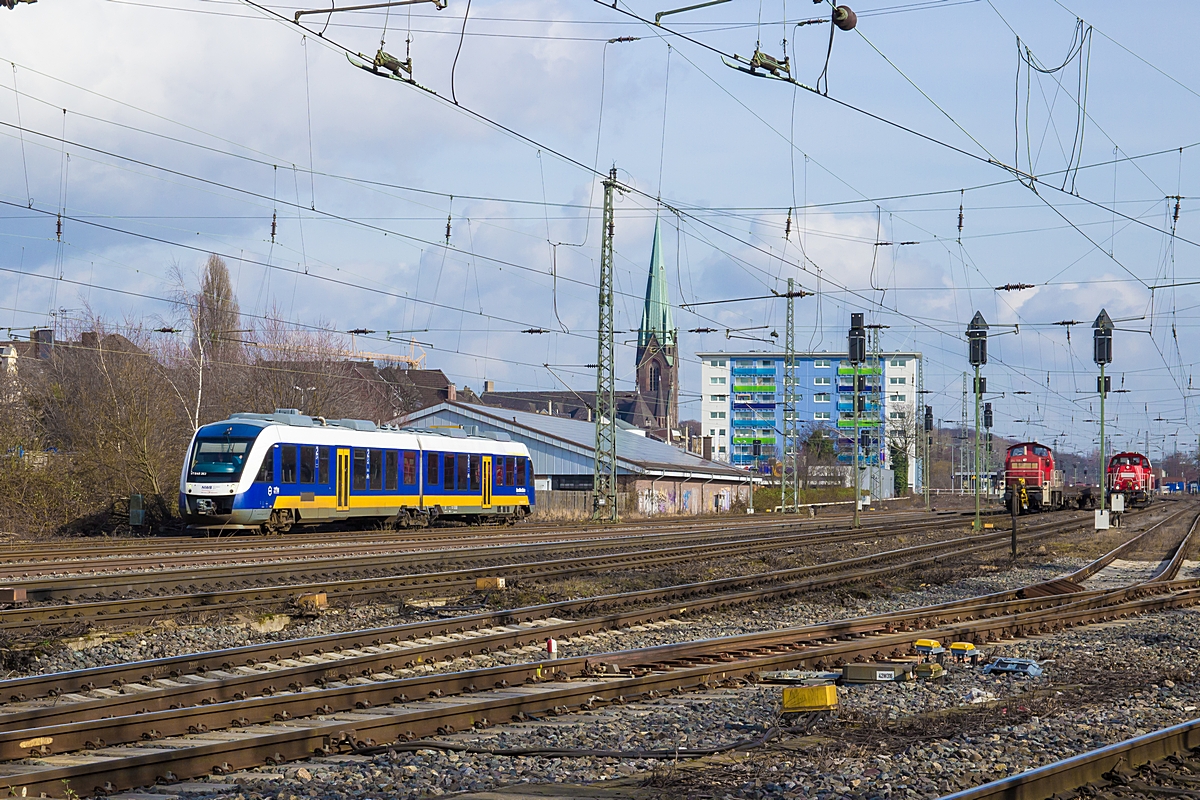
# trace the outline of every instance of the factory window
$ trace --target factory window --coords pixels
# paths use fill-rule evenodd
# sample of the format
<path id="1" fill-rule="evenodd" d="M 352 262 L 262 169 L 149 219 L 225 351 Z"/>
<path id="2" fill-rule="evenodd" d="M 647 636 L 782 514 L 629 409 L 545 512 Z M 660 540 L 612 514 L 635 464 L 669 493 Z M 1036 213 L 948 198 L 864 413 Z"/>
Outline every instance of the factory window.
<path id="1" fill-rule="evenodd" d="M 908 364 L 906 359 L 892 359 L 890 362 L 890 366 L 895 367 L 904 367 Z"/>
<path id="2" fill-rule="evenodd" d="M 830 412 L 814 412 L 814 420 L 822 421 L 828 421 L 831 417 Z"/>
<path id="3" fill-rule="evenodd" d="M 506 483 L 511 486 L 522 485 L 516 482 L 516 472 L 518 459 L 514 457 L 508 457 L 505 459 L 506 465 Z"/>
<path id="4" fill-rule="evenodd" d="M 382 450 L 376 449 L 369 450 L 369 458 L 368 465 L 370 477 L 370 487 L 373 491 L 382 489 L 383 465 Z"/>
<path id="5" fill-rule="evenodd" d="M 828 359 L 814 359 L 813 364 L 814 368 L 831 368 L 831 361 Z"/>
<path id="6" fill-rule="evenodd" d="M 889 377 L 889 383 L 893 385 L 906 385 L 906 377 Z"/>
<path id="7" fill-rule="evenodd" d="M 436 488 L 439 483 L 439 466 L 438 462 L 439 458 L 438 454 L 434 453 L 428 453 L 426 461 L 426 486 L 432 488 Z"/>
<path id="8" fill-rule="evenodd" d="M 413 485 L 417 483 L 417 453 L 408 451 L 403 453 L 403 483 L 406 485 Z"/>
<path id="9" fill-rule="evenodd" d="M 353 454 L 353 488 L 356 490 L 365 490 L 367 487 L 367 451 L 364 449 L 355 448 Z"/>
<path id="10" fill-rule="evenodd" d="M 481 484 L 481 457 L 478 455 L 469 455 L 469 487 L 471 491 L 479 491 Z"/>
<path id="11" fill-rule="evenodd" d="M 517 458 L 516 473 L 516 483 L 520 486 L 525 486 L 527 483 L 527 468 L 528 460 L 522 457 Z"/>
<path id="12" fill-rule="evenodd" d="M 270 450 L 264 455 L 262 464 L 256 478 L 258 482 L 274 482 L 274 450 L 278 448 L 277 445 L 274 449 Z"/>
<path id="13" fill-rule="evenodd" d="M 300 446 L 299 474 L 299 482 L 305 484 L 310 484 L 315 483 L 316 459 L 316 450 L 315 446 Z"/>
<path id="14" fill-rule="evenodd" d="M 710 376 L 710 384 L 715 385 L 725 385 L 727 381 L 725 376 Z"/>
<path id="15" fill-rule="evenodd" d="M 817 393 L 813 395 L 813 401 L 819 403 L 826 403 L 830 402 L 830 393 Z"/>
<path id="16" fill-rule="evenodd" d="M 831 378 L 828 376 L 819 376 L 814 379 L 814 385 L 821 386 L 827 386 L 831 385 Z"/>
<path id="17" fill-rule="evenodd" d="M 446 454 L 444 457 L 444 465 L 443 474 L 444 478 L 443 485 L 444 491 L 453 491 L 455 487 L 455 454 Z"/>
<path id="18" fill-rule="evenodd" d="M 333 484 L 333 462 L 330 459 L 330 448 L 326 446 L 319 447 L 319 454 L 317 468 L 317 483 Z"/>
<path id="19" fill-rule="evenodd" d="M 398 471 L 397 467 L 398 463 L 398 452 L 389 449 L 386 453 L 385 489 L 391 491 L 397 490 L 398 486 Z M 405 483 L 410 482 L 406 480 Z"/>
<path id="20" fill-rule="evenodd" d="M 467 490 L 468 486 L 468 476 L 469 456 L 460 453 L 457 457 L 457 489 L 461 491 Z"/>
<path id="21" fill-rule="evenodd" d="M 292 445 L 284 445 L 281 449 L 281 474 L 280 483 L 294 484 L 296 481 L 296 446 Z"/>

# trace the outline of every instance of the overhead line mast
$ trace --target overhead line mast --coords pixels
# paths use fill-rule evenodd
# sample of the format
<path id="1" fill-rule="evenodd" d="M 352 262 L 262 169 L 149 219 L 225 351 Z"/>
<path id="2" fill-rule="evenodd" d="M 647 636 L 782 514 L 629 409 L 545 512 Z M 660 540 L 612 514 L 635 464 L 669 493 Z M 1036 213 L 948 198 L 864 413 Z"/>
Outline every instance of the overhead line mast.
<path id="1" fill-rule="evenodd" d="M 613 194 L 618 185 L 615 165 L 602 185 L 604 192 L 598 309 L 599 307 L 597 371 L 597 384 L 595 402 L 595 437 L 592 516 L 594 520 L 618 522 L 617 493 L 617 460 L 614 337 L 613 252 L 614 219 Z"/>

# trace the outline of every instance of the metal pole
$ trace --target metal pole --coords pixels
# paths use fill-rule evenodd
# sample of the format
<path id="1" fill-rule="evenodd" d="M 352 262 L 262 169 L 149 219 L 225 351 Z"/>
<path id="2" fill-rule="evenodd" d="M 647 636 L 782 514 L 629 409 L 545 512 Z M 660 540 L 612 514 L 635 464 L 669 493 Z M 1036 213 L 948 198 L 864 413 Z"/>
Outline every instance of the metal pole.
<path id="1" fill-rule="evenodd" d="M 974 436 L 975 440 L 973 469 L 974 475 L 975 514 L 974 529 L 978 531 L 982 531 L 980 491 L 980 405 L 981 401 L 980 384 L 980 365 L 975 365 L 975 424 Z"/>
<path id="2" fill-rule="evenodd" d="M 615 165 L 610 171 L 609 178 L 603 182 L 604 198 L 602 229 L 602 248 L 600 265 L 598 343 L 594 465 L 593 520 L 618 522 L 617 493 L 617 459 L 614 343 L 613 244 L 614 226 L 613 194 L 618 182 Z"/>
<path id="3" fill-rule="evenodd" d="M 794 303 L 796 294 L 794 284 L 794 278 L 789 277 L 786 305 L 784 377 L 783 444 L 782 462 L 783 466 L 780 478 L 781 505 L 784 512 L 797 511 L 798 493 L 798 471 L 796 462 L 799 434 L 796 408 L 797 402 L 797 387 L 795 367 Z M 788 466 L 790 462 L 793 474 L 788 477 Z"/>
<path id="4" fill-rule="evenodd" d="M 932 431 L 924 431 L 924 416 L 922 416 L 922 423 L 920 429 L 922 433 L 922 449 L 923 453 L 922 464 L 922 480 L 926 511 L 930 511 L 931 506 L 930 499 L 929 474 L 929 445 Z M 918 391 L 917 396 L 920 400 L 919 405 L 924 406 L 923 357 L 918 359 Z"/>
<path id="5" fill-rule="evenodd" d="M 860 514 L 861 494 L 859 465 L 860 461 L 859 406 L 858 363 L 853 361 L 853 384 L 852 395 L 854 410 L 853 424 L 854 436 L 854 483 L 855 487 L 854 502 L 854 513 L 853 528 L 860 528 Z"/>
<path id="6" fill-rule="evenodd" d="M 1104 381 L 1105 373 L 1105 366 L 1103 361 L 1100 365 L 1100 379 L 1099 383 L 1100 397 L 1100 469 L 1099 473 L 1100 479 L 1100 510 L 1102 513 L 1105 509 L 1106 472 L 1105 453 L 1105 387 Z"/>

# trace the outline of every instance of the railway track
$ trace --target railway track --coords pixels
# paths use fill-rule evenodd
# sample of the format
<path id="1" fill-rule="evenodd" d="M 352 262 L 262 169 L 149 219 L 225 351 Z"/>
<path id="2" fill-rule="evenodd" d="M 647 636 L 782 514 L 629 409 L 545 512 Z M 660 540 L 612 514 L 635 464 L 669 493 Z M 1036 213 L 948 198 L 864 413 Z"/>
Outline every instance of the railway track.
<path id="1" fill-rule="evenodd" d="M 146 709 L 144 713 L 26 728 L 28 709 L 0 708 L 0 755 L 13 760 L 0 766 L 0 784 L 10 782 L 16 791 L 62 793 L 65 780 L 74 792 L 89 793 L 306 757 L 316 752 L 361 751 L 382 742 L 425 736 L 522 714 L 553 713 L 655 692 L 680 691 L 753 676 L 761 670 L 829 664 L 859 656 L 877 658 L 905 651 L 920 637 L 986 640 L 1200 602 L 1200 582 L 1171 582 L 1168 567 L 1154 581 L 1120 590 L 1082 592 L 1022 598 L 1010 592 L 920 609 L 792 629 L 577 658 L 410 677 L 379 670 L 353 672 L 368 660 L 383 666 L 425 645 L 400 646 L 401 639 L 372 642 L 324 667 L 336 673 L 336 684 L 260 685 L 263 676 L 282 684 L 285 670 L 307 670 L 310 676 L 324 668 L 296 652 L 275 662 L 228 664 L 198 680 L 177 670 L 174 677 L 108 690 L 110 697 L 57 698 L 67 705 L 88 704 L 91 715 L 128 705 L 129 696 L 163 704 L 176 692 L 180 708 Z M 243 696 L 230 700 L 188 705 L 182 698 L 219 687 Z M 637 614 L 679 613 L 677 606 L 609 616 L 608 624 L 634 623 Z M 473 637 L 478 648 L 486 636 L 508 637 L 519 644 L 520 633 L 501 631 Z M 545 625 L 524 635 L 540 637 L 550 627 L 567 621 L 545 620 Z M 5 682 L 0 689 L 6 695 L 19 682 Z M 133 746 L 113 746 L 118 742 L 141 742 Z"/>
<path id="2" fill-rule="evenodd" d="M 839 527 L 848 521 L 840 517 L 727 517 L 701 521 L 658 520 L 608 527 L 591 525 L 523 524 L 517 528 L 485 527 L 416 529 L 404 531 L 332 531 L 264 537 L 255 536 L 208 538 L 144 538 L 35 542 L 13 539 L 0 545 L 0 575 L 12 576 L 25 569 L 31 575 L 110 569 L 116 566 L 137 566 L 140 561 L 150 568 L 158 568 L 164 562 L 181 563 L 234 555 L 248 558 L 257 554 L 303 558 L 319 553 L 336 554 L 347 549 L 452 546 L 483 546 L 500 543 L 559 541 L 564 534 L 576 539 L 601 539 L 615 536 L 654 536 L 703 532 L 726 533 L 748 528 L 756 531 L 805 529 L 810 531 Z M 868 529 L 916 517 L 954 521 L 960 514 L 906 511 L 869 515 Z"/>
<path id="3" fill-rule="evenodd" d="M 398 567 L 439 569 L 476 563 L 494 564 L 529 554 L 608 552 L 614 553 L 689 545 L 723 545 L 731 543 L 806 541 L 823 543 L 864 536 L 890 536 L 949 527 L 946 521 L 923 519 L 906 523 L 856 529 L 820 530 L 784 524 L 755 529 L 703 528 L 681 532 L 647 532 L 626 536 L 607 536 L 584 539 L 534 539 L 495 537 L 475 543 L 457 542 L 451 547 L 440 544 L 403 543 L 389 550 L 369 541 L 349 553 L 343 545 L 326 555 L 306 549 L 290 552 L 213 557 L 208 555 L 165 558 L 157 556 L 88 563 L 106 570 L 105 574 L 77 574 L 25 577 L 25 565 L 0 565 L 0 580 L 27 590 L 30 600 L 68 599 L 92 599 L 111 586 L 128 593 L 149 586 L 160 590 L 174 580 L 177 585 L 197 585 L 200 590 L 244 585 L 248 577 L 261 583 L 280 580 L 313 581 L 352 574 L 381 575 Z M 72 574 L 80 570 L 72 563 Z"/>
<path id="4" fill-rule="evenodd" d="M 1200 718 L 1101 748 L 996 781 L 946 796 L 943 800 L 1046 800 L 1052 797 L 1194 797 L 1200 784 Z"/>
<path id="5" fill-rule="evenodd" d="M 893 536 L 925 529 L 914 523 L 915 527 L 781 535 L 720 542 L 706 541 L 695 544 L 539 561 L 502 561 L 494 548 L 479 553 L 484 566 L 474 566 L 461 551 L 450 551 L 444 564 L 454 569 L 359 579 L 337 578 L 338 572 L 301 571 L 310 581 L 262 586 L 251 575 L 236 583 L 230 575 L 219 578 L 223 585 L 237 588 L 213 589 L 191 575 L 140 574 L 16 583 L 28 589 L 30 599 L 69 601 L 0 610 L 0 630 L 28 629 L 50 624 L 87 623 L 111 627 L 181 614 L 289 606 L 301 595 L 319 591 L 339 602 L 351 602 L 371 597 L 473 591 L 477 578 L 498 575 L 535 578 L 561 577 L 605 570 L 642 568 L 720 556 L 736 556 L 801 547 L 808 548 L 872 537 Z M 412 558 L 428 557 L 430 563 L 444 554 L 418 554 Z M 1060 524 L 1078 524 L 1058 520 L 1044 524 L 1049 530 Z M 554 549 L 581 549 L 556 542 Z M 995 533 L 988 541 L 998 540 L 1004 534 Z M 117 596 L 103 597 L 102 588 Z"/>

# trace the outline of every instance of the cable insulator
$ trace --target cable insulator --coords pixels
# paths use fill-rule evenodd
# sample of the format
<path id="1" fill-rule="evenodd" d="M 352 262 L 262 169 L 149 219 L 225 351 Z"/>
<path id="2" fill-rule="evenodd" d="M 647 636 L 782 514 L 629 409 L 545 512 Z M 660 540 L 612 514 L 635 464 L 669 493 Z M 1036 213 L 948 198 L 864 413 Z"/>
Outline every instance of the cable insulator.
<path id="1" fill-rule="evenodd" d="M 451 237 L 451 215 L 448 215 L 447 219 L 446 228 L 445 240 L 448 245 Z"/>
<path id="2" fill-rule="evenodd" d="M 792 225 L 792 212 L 790 208 L 789 210 L 785 227 L 785 239 L 789 239 Z"/>
<path id="3" fill-rule="evenodd" d="M 61 242 L 62 232 L 62 217 L 59 213 L 56 217 L 56 236 L 57 240 Z"/>
<path id="4" fill-rule="evenodd" d="M 271 226 L 271 243 L 274 244 L 276 235 L 277 227 L 277 213 L 273 211 Z"/>

